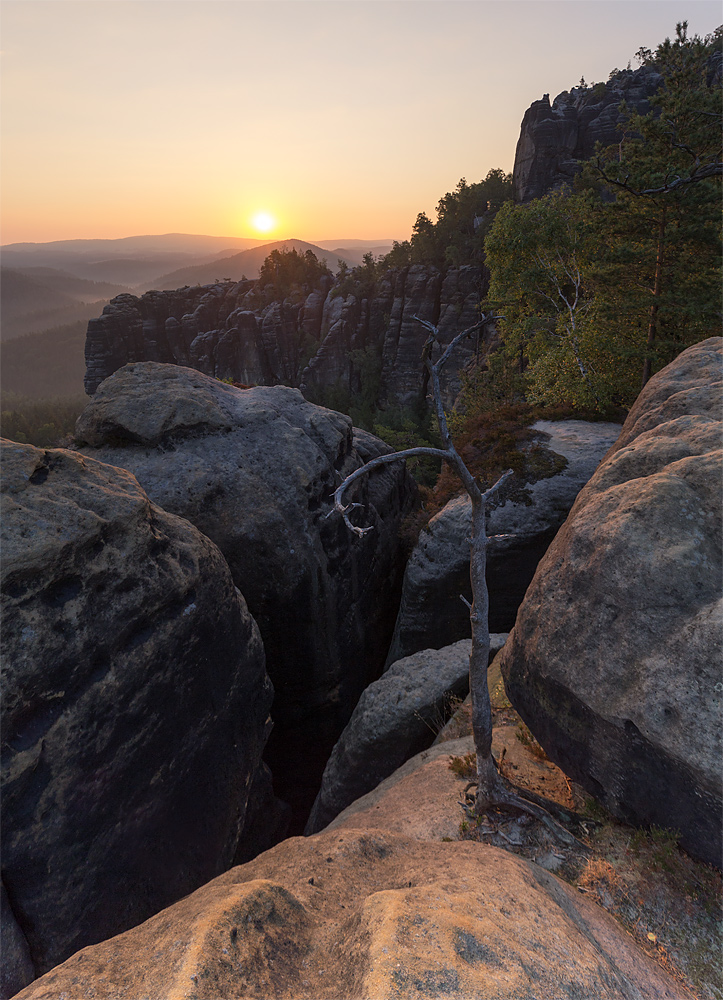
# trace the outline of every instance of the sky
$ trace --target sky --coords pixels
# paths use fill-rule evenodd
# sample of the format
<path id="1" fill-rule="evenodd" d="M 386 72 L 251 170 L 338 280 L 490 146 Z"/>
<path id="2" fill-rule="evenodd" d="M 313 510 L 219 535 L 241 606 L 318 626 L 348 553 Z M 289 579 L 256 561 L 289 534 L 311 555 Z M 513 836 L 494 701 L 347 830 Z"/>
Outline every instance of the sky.
<path id="1" fill-rule="evenodd" d="M 262 0 L 4 0 L 0 5 L 2 37 L 2 152 L 0 241 L 5 244 L 176 232 L 260 238 L 405 240 L 420 210 L 433 217 L 437 201 L 464 176 L 469 183 L 482 179 L 491 168 L 512 169 L 521 120 L 531 101 L 572 88 L 584 76 L 588 83 L 606 81 L 612 69 L 625 67 L 642 45 L 651 48 L 675 32 L 676 21 L 689 20 L 689 33 L 708 34 L 722 21 L 718 0 Z M 260 212 L 268 216 L 264 231 L 254 224 Z"/>

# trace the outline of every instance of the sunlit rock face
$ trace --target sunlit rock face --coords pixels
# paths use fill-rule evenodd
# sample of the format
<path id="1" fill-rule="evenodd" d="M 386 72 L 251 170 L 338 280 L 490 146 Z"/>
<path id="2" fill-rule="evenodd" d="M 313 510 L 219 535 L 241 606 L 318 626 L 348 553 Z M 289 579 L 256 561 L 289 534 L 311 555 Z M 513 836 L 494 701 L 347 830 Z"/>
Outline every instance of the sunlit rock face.
<path id="1" fill-rule="evenodd" d="M 403 554 L 398 536 L 399 524 L 415 492 L 403 463 L 387 464 L 362 479 L 354 499 L 364 506 L 354 516 L 374 529 L 360 539 L 349 531 L 339 514 L 332 511 L 332 493 L 343 477 L 388 448 L 373 435 L 354 431 L 348 416 L 306 402 L 298 389 L 279 386 L 240 390 L 187 368 L 142 362 L 124 368 L 105 381 L 78 421 L 76 435 L 89 446 L 82 453 L 132 471 L 152 499 L 165 509 L 188 519 L 218 545 L 262 632 L 269 672 L 276 689 L 274 719 L 283 723 L 296 722 L 329 705 L 346 721 L 365 684 L 381 669 L 392 631 L 403 570 Z"/>
<path id="2" fill-rule="evenodd" d="M 559 94 L 551 104 L 548 95 L 533 103 L 524 114 L 517 146 L 513 174 L 513 197 L 516 202 L 528 202 L 564 185 L 570 185 L 586 160 L 591 159 L 598 141 L 604 147 L 620 141 L 622 124 L 626 117 L 620 110 L 621 101 L 625 101 L 631 111 L 645 115 L 650 109 L 649 99 L 659 87 L 662 77 L 651 67 L 646 66 L 634 71 L 628 69 L 618 73 L 610 80 L 587 88 L 577 87 Z"/>
<path id="3" fill-rule="evenodd" d="M 244 825 L 250 787 L 263 788 L 260 760 L 268 734 L 272 689 L 266 673 L 260 634 L 218 548 L 191 524 L 155 506 L 130 473 L 63 449 L 44 450 L 3 440 L 2 521 L 3 698 L 2 711 L 2 834 L 3 882 L 16 927 L 25 936 L 36 973 L 42 973 L 77 950 L 137 924 L 226 869 L 233 860 Z M 3 962 L 22 962 L 17 933 L 3 939 Z"/>
<path id="4" fill-rule="evenodd" d="M 352 823 L 309 838 L 291 838 L 242 867 L 235 868 L 137 928 L 80 953 L 21 992 L 19 1000 L 56 1000 L 60 997 L 92 996 L 97 1000 L 138 1000 L 142 997 L 184 997 L 206 1000 L 236 997 L 283 1000 L 409 1000 L 531 997 L 552 1000 L 562 997 L 604 1000 L 683 1000 L 675 982 L 641 950 L 608 913 L 537 865 L 498 849 L 474 843 L 446 843 L 417 840 L 388 831 L 359 829 Z"/>
<path id="5" fill-rule="evenodd" d="M 678 831 L 684 848 L 699 858 L 720 865 L 721 853 L 721 606 L 721 404 L 723 397 L 722 339 L 715 338 L 691 347 L 650 380 L 631 410 L 616 445 L 579 496 L 567 520 L 538 567 L 501 660 L 508 696 L 553 760 L 625 822 L 654 824 Z"/>

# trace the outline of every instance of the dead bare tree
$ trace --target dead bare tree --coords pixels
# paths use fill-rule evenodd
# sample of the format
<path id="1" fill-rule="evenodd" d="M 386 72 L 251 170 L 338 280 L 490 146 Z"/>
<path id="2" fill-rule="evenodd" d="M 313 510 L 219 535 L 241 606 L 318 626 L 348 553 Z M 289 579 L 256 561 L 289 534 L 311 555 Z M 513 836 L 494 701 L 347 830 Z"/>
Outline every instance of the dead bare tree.
<path id="1" fill-rule="evenodd" d="M 456 471 L 470 498 L 472 506 L 472 528 L 470 540 L 470 578 L 473 601 L 469 606 L 472 638 L 469 675 L 472 706 L 472 725 L 476 756 L 477 780 L 467 787 L 477 784 L 473 811 L 479 816 L 493 809 L 527 813 L 544 823 L 557 839 L 569 844 L 581 845 L 572 835 L 555 821 L 545 807 L 555 807 L 554 803 L 526 791 L 518 791 L 500 774 L 492 753 L 492 719 L 487 677 L 490 643 L 488 620 L 489 599 L 486 581 L 486 552 L 489 539 L 503 536 L 486 536 L 486 505 L 512 474 L 512 469 L 503 473 L 494 485 L 483 491 L 468 469 L 454 446 L 443 407 L 440 380 L 441 371 L 459 343 L 485 325 L 494 321 L 494 315 L 483 315 L 479 322 L 455 336 L 446 347 L 441 346 L 437 328 L 429 322 L 413 317 L 429 331 L 422 355 L 431 382 L 435 411 L 443 448 L 416 447 L 377 457 L 358 469 L 343 481 L 333 495 L 334 509 L 340 513 L 349 529 L 360 537 L 374 529 L 353 524 L 349 514 L 364 505 L 353 502 L 345 504 L 344 496 L 354 483 L 379 466 L 415 456 L 434 456 L 446 462 Z M 433 349 L 438 346 L 442 352 L 436 362 L 432 361 Z"/>

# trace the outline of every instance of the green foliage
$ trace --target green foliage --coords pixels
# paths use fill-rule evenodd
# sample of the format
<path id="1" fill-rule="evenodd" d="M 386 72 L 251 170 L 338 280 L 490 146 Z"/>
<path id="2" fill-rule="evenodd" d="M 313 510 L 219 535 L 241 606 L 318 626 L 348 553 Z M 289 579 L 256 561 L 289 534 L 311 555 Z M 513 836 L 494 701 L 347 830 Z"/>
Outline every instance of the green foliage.
<path id="1" fill-rule="evenodd" d="M 349 356 L 355 377 L 356 391 L 352 395 L 348 411 L 355 425 L 367 430 L 371 430 L 376 417 L 381 380 L 382 359 L 374 344 L 366 347 L 350 351 Z"/>
<path id="2" fill-rule="evenodd" d="M 373 295 L 380 268 L 375 262 L 371 252 L 367 252 L 363 257 L 363 264 L 349 270 L 347 263 L 340 260 L 335 285 L 329 295 L 332 299 L 340 296 L 344 298 L 351 294 L 359 299 L 368 298 Z"/>
<path id="3" fill-rule="evenodd" d="M 264 261 L 260 268 L 258 286 L 260 290 L 275 299 L 282 298 L 294 291 L 310 292 L 317 284 L 322 277 L 331 274 L 324 262 L 320 262 L 313 252 L 309 250 L 302 254 L 295 249 L 280 248 L 272 251 Z"/>
<path id="4" fill-rule="evenodd" d="M 437 219 L 435 223 L 423 212 L 419 213 L 414 224 L 410 240 L 402 243 L 395 242 L 391 252 L 381 261 L 385 268 L 419 264 L 432 265 L 443 270 L 450 266 L 473 264 L 481 265 L 484 261 L 484 238 L 500 206 L 512 197 L 512 177 L 500 169 L 491 169 L 483 181 L 469 185 L 463 177 L 453 192 L 446 193 L 439 201 L 436 209 Z"/>
<path id="5" fill-rule="evenodd" d="M 673 831 L 653 824 L 648 828 L 640 828 L 634 831 L 630 839 L 630 849 L 637 855 L 647 849 L 650 853 L 653 868 L 657 867 L 667 871 L 672 871 L 674 861 L 679 850 L 678 842 L 680 838 L 680 831 Z"/>
<path id="6" fill-rule="evenodd" d="M 500 350 L 490 353 L 479 365 L 462 371 L 461 376 L 462 386 L 459 399 L 460 413 L 448 414 L 448 422 L 453 435 L 461 434 L 468 420 L 480 413 L 494 411 L 501 405 L 513 405 L 525 402 L 525 385 L 522 354 L 516 357 L 510 352 Z"/>
<path id="7" fill-rule="evenodd" d="M 597 161 L 586 166 L 573 194 L 556 192 L 524 206 L 504 205 L 497 215 L 484 245 L 491 274 L 490 301 L 504 317 L 499 324 L 507 364 L 500 363 L 498 374 L 505 376 L 508 396 L 514 367 L 522 375 L 527 401 L 544 406 L 566 405 L 603 412 L 632 403 L 650 374 L 664 366 L 686 347 L 717 332 L 720 322 L 720 175 L 713 175 L 721 156 L 720 95 L 707 81 L 710 55 L 722 44 L 720 32 L 705 40 L 688 37 L 683 23 L 674 42 L 667 40 L 653 54 L 646 50 L 638 57 L 656 65 L 665 80 L 648 115 L 628 113 L 623 140 L 606 150 L 598 150 Z M 482 391 L 495 395 L 482 379 Z"/>
<path id="8" fill-rule="evenodd" d="M 597 242 L 586 211 L 586 200 L 556 192 L 524 206 L 505 205 L 499 212 L 485 245 L 491 275 L 490 298 L 505 316 L 501 325 L 506 353 L 513 358 L 522 358 L 522 367 L 526 367 L 527 400 L 533 403 L 553 403 L 564 399 L 578 406 L 602 406 L 606 402 L 607 384 L 600 376 L 594 333 L 590 320 L 594 294 L 589 277 L 590 263 L 597 251 Z"/>
<path id="9" fill-rule="evenodd" d="M 394 240 L 392 246 L 392 250 L 380 260 L 381 266 L 386 269 L 402 268 L 408 266 L 412 263 L 411 245 L 407 240 L 401 242 Z"/>
<path id="10" fill-rule="evenodd" d="M 77 418 L 88 403 L 88 397 L 83 395 L 42 399 L 34 399 L 10 393 L 3 393 L 2 410 L 0 414 L 0 436 L 21 443 L 28 443 L 40 447 L 69 447 Z"/>
<path id="11" fill-rule="evenodd" d="M 399 409 L 390 409 L 379 412 L 376 420 L 373 425 L 373 433 L 382 439 L 396 451 L 422 446 L 441 448 L 441 441 L 437 426 L 426 406 L 422 405 L 415 408 Z M 427 487 L 435 486 L 440 472 L 441 460 L 432 457 L 416 456 L 407 460 L 408 469 L 419 485 Z"/>
<path id="12" fill-rule="evenodd" d="M 528 749 L 533 756 L 542 761 L 548 760 L 547 754 L 529 729 L 523 722 L 519 722 L 514 733 L 519 742 Z"/>

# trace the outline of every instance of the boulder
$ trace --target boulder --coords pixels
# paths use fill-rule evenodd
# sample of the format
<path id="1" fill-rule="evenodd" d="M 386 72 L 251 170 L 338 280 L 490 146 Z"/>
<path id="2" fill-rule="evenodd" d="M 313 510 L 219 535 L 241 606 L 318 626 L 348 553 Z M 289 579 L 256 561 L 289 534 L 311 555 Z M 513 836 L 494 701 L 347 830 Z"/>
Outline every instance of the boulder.
<path id="1" fill-rule="evenodd" d="M 188 368 L 150 363 L 128 365 L 103 382 L 77 423 L 76 436 L 87 444 L 82 453 L 132 471 L 152 500 L 167 510 L 188 519 L 220 547 L 262 633 L 268 670 L 277 692 L 273 719 L 285 724 L 309 718 L 319 707 L 331 705 L 344 725 L 364 686 L 382 666 L 393 627 L 404 566 L 397 530 L 415 489 L 402 463 L 386 465 L 363 478 L 354 499 L 365 506 L 355 514 L 375 530 L 358 539 L 332 510 L 331 497 L 341 478 L 360 466 L 368 454 L 391 449 L 364 432 L 355 436 L 349 417 L 306 402 L 298 390 L 280 386 L 237 389 Z"/>
<path id="2" fill-rule="evenodd" d="M 721 563 L 721 406 L 723 339 L 715 338 L 691 347 L 650 380 L 631 410 L 617 444 L 579 496 L 565 524 L 539 566 L 500 660 L 508 696 L 550 757 L 616 815 L 633 824 L 655 824 L 678 832 L 681 845 L 695 856 L 719 865 L 721 861 Z"/>
<path id="3" fill-rule="evenodd" d="M 268 733 L 272 689 L 265 671 L 261 638 L 218 548 L 190 524 L 154 506 L 131 474 L 66 450 L 46 450 L 2 441 L 2 525 L 3 698 L 2 711 L 2 835 L 3 879 L 15 922 L 27 941 L 35 969 L 41 974 L 79 949 L 133 926 L 225 870 L 234 859 L 252 785 Z"/>
<path id="4" fill-rule="evenodd" d="M 17 1000 L 55 1000 L 62 996 L 100 1000 L 138 1000 L 142 997 L 185 997 L 203 1000 L 236 997 L 283 1000 L 409 1000 L 532 997 L 541 1000 L 575 997 L 602 1000 L 682 1000 L 683 994 L 672 979 L 649 959 L 607 913 L 536 864 L 480 843 L 445 843 L 417 840 L 391 832 L 344 828 L 305 838 L 291 838 L 247 864 L 230 871 L 152 919 L 110 941 L 85 949 L 20 993 Z"/>
<path id="5" fill-rule="evenodd" d="M 488 534 L 511 536 L 489 541 L 487 560 L 487 580 L 490 597 L 489 627 L 495 633 L 511 630 L 520 603 L 538 563 L 568 513 L 576 497 L 620 432 L 620 425 L 612 423 L 591 423 L 577 420 L 539 421 L 532 425 L 536 435 L 525 486 L 506 496 L 502 505 L 489 509 Z M 406 567 L 401 603 L 386 664 L 425 648 L 440 648 L 469 635 L 469 611 L 460 599 L 460 594 L 470 597 L 468 540 L 471 529 L 471 503 L 466 494 L 450 501 L 422 532 Z"/>
<path id="6" fill-rule="evenodd" d="M 334 747 L 325 769 L 321 785 L 305 829 L 307 835 L 320 831 L 348 805 L 374 788 L 408 759 L 429 746 L 450 715 L 453 700 L 464 698 L 469 689 L 469 661 L 472 640 L 464 640 L 442 650 L 427 649 L 394 663 L 380 678 L 369 685 L 362 694 L 349 722 Z M 507 636 L 491 636 L 491 657 L 503 644 Z"/>

